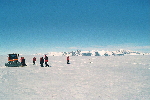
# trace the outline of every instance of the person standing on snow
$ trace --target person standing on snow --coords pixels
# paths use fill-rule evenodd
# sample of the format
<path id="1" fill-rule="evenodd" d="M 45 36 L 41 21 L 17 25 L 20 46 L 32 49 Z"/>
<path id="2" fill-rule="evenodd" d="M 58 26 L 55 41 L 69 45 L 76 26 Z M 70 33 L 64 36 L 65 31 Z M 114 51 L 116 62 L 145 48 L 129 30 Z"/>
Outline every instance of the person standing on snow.
<path id="1" fill-rule="evenodd" d="M 22 58 L 21 56 L 20 61 L 22 63 L 23 56 Z"/>
<path id="2" fill-rule="evenodd" d="M 47 64 L 48 60 L 48 58 L 45 54 L 45 59 L 44 57 L 45 61 L 45 67 L 49 66 L 48 67 L 50 66 Z"/>
<path id="3" fill-rule="evenodd" d="M 25 60 L 23 56 L 22 58 L 22 66 L 28 66 L 25 64 Z"/>
<path id="4" fill-rule="evenodd" d="M 45 67 L 43 65 L 44 61 L 43 57 L 41 57 L 40 60 L 41 67 Z"/>
<path id="5" fill-rule="evenodd" d="M 69 55 L 67 58 L 67 64 L 71 64 L 69 62 Z"/>
<path id="6" fill-rule="evenodd" d="M 35 65 L 36 57 L 34 57 L 33 60 L 33 65 Z"/>

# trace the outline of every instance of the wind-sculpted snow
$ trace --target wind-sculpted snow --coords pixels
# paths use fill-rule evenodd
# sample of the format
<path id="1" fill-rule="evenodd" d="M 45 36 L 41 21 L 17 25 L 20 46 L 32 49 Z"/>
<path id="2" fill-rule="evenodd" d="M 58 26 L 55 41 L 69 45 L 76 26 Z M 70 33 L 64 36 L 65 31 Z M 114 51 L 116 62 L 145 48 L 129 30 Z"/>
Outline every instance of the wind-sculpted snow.
<path id="1" fill-rule="evenodd" d="M 96 56 L 85 56 L 87 57 L 79 56 L 74 56 L 70 57 L 70 64 L 66 64 L 67 62 L 65 56 L 57 57 L 49 56 L 49 63 L 52 67 L 40 67 L 39 60 L 40 56 L 35 56 L 37 60 L 36 65 L 32 65 L 32 59 L 34 56 L 25 56 L 27 67 L 6 67 L 4 66 L 7 61 L 7 56 L 0 56 L 0 100 L 150 100 L 150 56 L 100 56 L 94 57 Z"/>

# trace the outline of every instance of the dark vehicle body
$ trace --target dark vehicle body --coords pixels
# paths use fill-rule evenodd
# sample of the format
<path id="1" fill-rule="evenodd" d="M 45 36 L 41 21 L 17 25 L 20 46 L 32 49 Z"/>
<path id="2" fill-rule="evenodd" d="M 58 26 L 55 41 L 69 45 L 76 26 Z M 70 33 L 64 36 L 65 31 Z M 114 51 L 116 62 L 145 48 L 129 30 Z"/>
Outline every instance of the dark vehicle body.
<path id="1" fill-rule="evenodd" d="M 8 54 L 8 63 L 5 63 L 5 66 L 10 67 L 17 67 L 21 66 L 21 64 L 18 60 L 18 54 Z"/>

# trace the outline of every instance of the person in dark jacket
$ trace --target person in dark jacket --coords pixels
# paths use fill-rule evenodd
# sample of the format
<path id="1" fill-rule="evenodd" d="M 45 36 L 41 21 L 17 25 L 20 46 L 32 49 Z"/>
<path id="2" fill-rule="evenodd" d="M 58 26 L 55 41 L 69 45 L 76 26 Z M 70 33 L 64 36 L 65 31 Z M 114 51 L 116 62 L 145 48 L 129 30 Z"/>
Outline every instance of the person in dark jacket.
<path id="1" fill-rule="evenodd" d="M 22 65 L 23 66 L 28 66 L 25 64 L 25 60 L 23 56 L 22 59 L 22 63 L 21 61 Z"/>
<path id="2" fill-rule="evenodd" d="M 48 62 L 48 58 L 45 54 L 45 59 L 44 57 L 45 61 L 45 67 L 47 67 L 48 66 L 49 68 Z"/>
<path id="3" fill-rule="evenodd" d="M 33 65 L 35 65 L 36 57 L 34 57 L 33 60 Z"/>
<path id="4" fill-rule="evenodd" d="M 41 57 L 40 60 L 41 67 L 45 67 L 43 65 L 44 61 L 43 57 Z"/>
<path id="5" fill-rule="evenodd" d="M 69 62 L 69 55 L 67 58 L 67 64 L 71 64 Z"/>

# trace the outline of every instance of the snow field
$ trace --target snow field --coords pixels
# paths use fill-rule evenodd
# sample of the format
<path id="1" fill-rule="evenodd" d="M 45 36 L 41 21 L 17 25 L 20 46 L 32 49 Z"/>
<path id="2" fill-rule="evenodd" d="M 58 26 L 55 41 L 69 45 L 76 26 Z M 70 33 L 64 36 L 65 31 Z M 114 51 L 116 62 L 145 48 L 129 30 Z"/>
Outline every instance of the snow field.
<path id="1" fill-rule="evenodd" d="M 32 65 L 32 59 L 34 56 L 24 56 L 26 60 L 26 64 L 29 66 L 23 67 L 5 67 L 4 64 L 7 63 L 7 57 L 4 56 L 0 56 L 1 61 L 0 62 L 0 100 L 150 100 L 150 60 L 150 56 L 112 56 L 108 57 L 104 56 L 104 57 L 100 56 L 96 57 L 88 56 L 73 57 L 72 55 L 70 58 L 70 63 L 72 64 L 67 64 L 66 57 L 62 56 L 60 57 L 55 57 L 49 56 L 49 64 L 53 67 L 40 67 L 39 60 L 40 56 L 35 56 L 37 60 L 36 65 Z"/>

